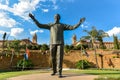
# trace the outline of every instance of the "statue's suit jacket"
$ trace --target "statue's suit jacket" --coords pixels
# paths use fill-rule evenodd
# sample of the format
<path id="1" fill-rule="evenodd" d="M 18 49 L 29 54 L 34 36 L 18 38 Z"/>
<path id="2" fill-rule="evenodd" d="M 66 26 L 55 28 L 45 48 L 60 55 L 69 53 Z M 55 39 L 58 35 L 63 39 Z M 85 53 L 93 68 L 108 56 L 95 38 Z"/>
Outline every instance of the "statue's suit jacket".
<path id="1" fill-rule="evenodd" d="M 56 23 L 44 24 L 40 24 L 35 18 L 34 21 L 39 28 L 42 28 L 50 30 L 50 44 L 64 44 L 64 30 L 72 30 L 77 28 L 77 27 L 81 24 L 79 23 L 73 26 L 60 23 Z"/>

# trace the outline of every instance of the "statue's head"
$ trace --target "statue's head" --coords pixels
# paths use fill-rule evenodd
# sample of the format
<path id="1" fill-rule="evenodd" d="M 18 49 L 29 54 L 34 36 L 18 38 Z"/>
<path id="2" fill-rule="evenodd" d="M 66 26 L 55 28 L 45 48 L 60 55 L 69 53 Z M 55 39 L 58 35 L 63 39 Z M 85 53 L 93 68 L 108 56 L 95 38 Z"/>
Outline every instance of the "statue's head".
<path id="1" fill-rule="evenodd" d="M 61 15 L 57 14 L 54 16 L 55 22 L 59 22 L 60 18 L 60 16 Z"/>

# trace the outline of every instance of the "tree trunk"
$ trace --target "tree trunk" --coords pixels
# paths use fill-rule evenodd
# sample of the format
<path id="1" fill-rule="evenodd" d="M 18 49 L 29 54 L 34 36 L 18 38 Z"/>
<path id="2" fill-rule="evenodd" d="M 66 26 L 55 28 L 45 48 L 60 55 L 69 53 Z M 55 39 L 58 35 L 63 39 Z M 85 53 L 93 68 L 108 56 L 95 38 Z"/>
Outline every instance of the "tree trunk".
<path id="1" fill-rule="evenodd" d="M 10 63 L 11 69 L 13 65 L 13 60 L 14 54 L 13 49 L 12 51 Z"/>
<path id="2" fill-rule="evenodd" d="M 98 63 L 97 55 L 96 50 L 95 41 L 93 37 L 92 36 L 92 41 L 94 52 L 96 64 L 96 67 L 99 68 Z"/>

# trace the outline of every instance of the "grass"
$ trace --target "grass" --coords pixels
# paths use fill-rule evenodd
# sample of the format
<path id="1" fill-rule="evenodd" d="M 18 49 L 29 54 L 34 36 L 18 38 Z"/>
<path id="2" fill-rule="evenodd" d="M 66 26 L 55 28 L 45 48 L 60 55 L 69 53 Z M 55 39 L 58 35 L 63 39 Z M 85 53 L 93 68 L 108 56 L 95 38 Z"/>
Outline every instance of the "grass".
<path id="1" fill-rule="evenodd" d="M 98 75 L 99 77 L 100 78 L 94 80 L 120 80 L 120 71 L 110 70 L 74 70 L 70 72 L 74 72 L 80 74 L 87 74 Z"/>
<path id="2" fill-rule="evenodd" d="M 68 70 L 63 72 L 73 73 L 82 74 L 88 74 L 97 75 L 101 78 L 95 80 L 120 80 L 120 71 L 114 71 L 116 70 L 112 71 L 114 70 Z M 27 71 L 7 71 L 9 72 L 5 71 L 0 71 L 0 80 L 5 80 L 6 78 L 18 76 L 23 75 L 32 74 L 43 73 L 50 72 L 50 70 L 31 70 Z"/>
<path id="3" fill-rule="evenodd" d="M 45 71 L 41 70 L 30 70 L 28 71 L 7 71 L 3 72 L 5 71 L 0 71 L 0 80 L 6 80 L 4 79 L 17 76 L 24 75 L 31 74 L 44 73 L 49 71 L 43 70 Z"/>

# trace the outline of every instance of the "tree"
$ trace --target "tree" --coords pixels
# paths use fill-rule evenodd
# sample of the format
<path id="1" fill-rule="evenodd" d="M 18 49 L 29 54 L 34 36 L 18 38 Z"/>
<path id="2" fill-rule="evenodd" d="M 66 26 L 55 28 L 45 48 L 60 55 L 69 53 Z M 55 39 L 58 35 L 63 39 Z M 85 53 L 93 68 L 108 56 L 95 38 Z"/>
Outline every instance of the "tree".
<path id="1" fill-rule="evenodd" d="M 71 50 L 70 49 L 69 45 L 65 45 L 64 48 L 65 53 L 67 53 Z"/>
<path id="2" fill-rule="evenodd" d="M 93 48 L 93 44 L 95 47 L 95 42 L 98 41 L 99 41 L 99 48 L 104 49 L 105 47 L 104 43 L 103 42 L 103 38 L 105 37 L 109 37 L 109 35 L 102 30 L 98 30 L 93 26 L 91 31 L 83 30 L 88 33 L 88 36 L 83 36 L 82 38 L 92 41 L 91 42 Z"/>
<path id="3" fill-rule="evenodd" d="M 102 30 L 98 30 L 97 37 L 98 42 L 99 40 L 99 45 L 100 49 L 105 49 L 106 47 L 103 42 L 103 38 L 105 37 L 109 37 L 109 35 Z"/>
<path id="4" fill-rule="evenodd" d="M 114 49 L 120 49 L 118 40 L 117 36 L 113 35 L 114 43 Z"/>
<path id="5" fill-rule="evenodd" d="M 94 48 L 95 43 L 98 31 L 97 33 L 97 31 L 95 27 L 92 27 L 92 30 L 88 31 L 89 30 L 84 30 L 84 32 L 85 32 L 89 35 L 86 36 L 84 36 L 80 39 L 83 40 L 87 40 L 91 41 L 92 48 Z"/>
<path id="6" fill-rule="evenodd" d="M 88 31 L 89 30 L 84 30 L 84 33 L 85 31 L 88 35 L 89 36 L 84 36 L 80 39 L 86 39 L 91 41 L 92 47 L 94 49 L 95 55 L 96 65 L 98 69 L 98 62 L 97 58 L 96 49 L 95 42 L 98 41 L 99 41 L 101 49 L 102 48 L 104 48 L 103 39 L 103 37 L 107 37 L 109 35 L 102 30 L 97 30 L 93 25 L 92 30 Z"/>
<path id="7" fill-rule="evenodd" d="M 13 41 L 9 44 L 9 46 L 12 50 L 13 49 L 16 54 L 18 54 L 19 53 L 21 48 L 20 41 L 21 40 L 15 40 Z"/>
<path id="8" fill-rule="evenodd" d="M 7 45 L 8 51 L 11 51 L 12 49 L 12 54 L 10 62 L 10 63 L 12 67 L 13 57 L 14 59 L 14 54 L 18 54 L 20 52 L 21 48 L 20 44 L 20 40 L 15 40 L 10 43 L 7 43 L 8 47 Z"/>
<path id="9" fill-rule="evenodd" d="M 4 46 L 6 45 L 4 45 L 7 33 L 5 32 L 3 35 L 3 53 L 4 51 Z"/>
<path id="10" fill-rule="evenodd" d="M 49 48 L 47 44 L 43 44 L 41 47 L 41 50 L 44 51 L 49 50 Z"/>

